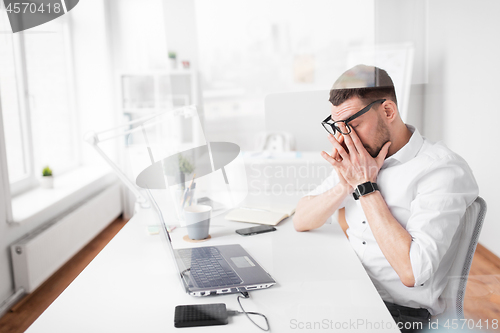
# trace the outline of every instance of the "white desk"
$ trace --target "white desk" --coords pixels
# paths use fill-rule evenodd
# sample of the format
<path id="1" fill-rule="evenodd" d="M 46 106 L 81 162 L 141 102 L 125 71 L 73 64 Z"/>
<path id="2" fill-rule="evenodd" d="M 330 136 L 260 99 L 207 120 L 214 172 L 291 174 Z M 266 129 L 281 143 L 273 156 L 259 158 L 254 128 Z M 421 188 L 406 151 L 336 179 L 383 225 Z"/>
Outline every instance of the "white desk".
<path id="1" fill-rule="evenodd" d="M 276 232 L 244 237 L 236 234 L 233 230 L 251 225 L 227 221 L 220 215 L 212 220 L 211 231 L 212 239 L 194 246 L 240 243 L 279 283 L 269 289 L 252 291 L 250 299 L 241 300 L 246 310 L 264 313 L 268 317 L 272 332 L 307 331 L 308 323 L 319 328 L 340 331 L 371 332 L 377 327 L 384 332 L 399 332 L 393 320 L 344 235 L 338 224 L 326 225 L 315 231 L 299 233 L 294 230 L 291 218 L 278 224 Z M 157 218 L 153 209 L 140 211 L 119 233 L 26 332 L 32 333 L 39 332 L 86 332 L 169 332 L 178 330 L 172 325 L 175 305 L 201 303 L 226 303 L 229 310 L 239 310 L 235 294 L 199 298 L 190 296 L 184 292 L 179 280 L 170 254 L 165 246 L 163 235 L 148 235 L 146 225 Z M 204 332 L 260 332 L 244 315 L 229 318 L 229 325 L 178 329 L 183 332 L 189 330 Z M 182 240 L 187 231 L 183 228 L 178 228 L 171 233 L 175 247 L 185 247 L 193 245 Z"/>

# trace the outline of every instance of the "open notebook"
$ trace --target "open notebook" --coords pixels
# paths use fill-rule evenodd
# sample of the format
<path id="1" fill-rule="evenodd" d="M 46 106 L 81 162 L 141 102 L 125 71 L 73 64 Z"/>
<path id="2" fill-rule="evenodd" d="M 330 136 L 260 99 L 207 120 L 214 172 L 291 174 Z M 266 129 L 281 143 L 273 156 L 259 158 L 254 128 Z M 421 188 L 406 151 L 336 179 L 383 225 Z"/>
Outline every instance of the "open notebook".
<path id="1" fill-rule="evenodd" d="M 276 225 L 284 219 L 292 215 L 295 211 L 295 205 L 287 204 L 273 204 L 270 206 L 265 204 L 259 205 L 254 204 L 241 207 L 231 210 L 225 217 L 225 219 L 235 221 L 271 225 Z"/>

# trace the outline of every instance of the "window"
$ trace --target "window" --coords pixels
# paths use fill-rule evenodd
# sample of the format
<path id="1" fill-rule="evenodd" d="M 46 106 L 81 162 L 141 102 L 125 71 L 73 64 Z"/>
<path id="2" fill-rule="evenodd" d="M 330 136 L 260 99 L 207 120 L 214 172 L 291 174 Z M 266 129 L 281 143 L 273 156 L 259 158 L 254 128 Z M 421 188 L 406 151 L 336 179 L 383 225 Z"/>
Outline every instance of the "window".
<path id="1" fill-rule="evenodd" d="M 36 186 L 44 166 L 49 165 L 55 174 L 61 174 L 80 165 L 80 144 L 76 142 L 79 136 L 73 95 L 74 91 L 71 47 L 68 14 L 42 25 L 17 34 L 5 33 L 0 34 L 0 100 L 2 106 L 9 176 L 12 195 Z M 10 31 L 10 26 L 3 6 L 0 10 L 0 31 L 5 32 Z"/>
<path id="2" fill-rule="evenodd" d="M 21 79 L 19 76 L 20 70 L 18 54 L 19 46 L 19 36 L 6 33 L 0 33 L 0 99 L 4 124 L 4 128 L 7 146 L 9 177 L 11 183 L 20 181 L 27 178 L 30 172 L 30 161 L 26 160 L 28 156 L 23 152 L 28 151 L 26 134 L 28 130 L 23 126 L 27 123 L 22 120 L 24 113 L 19 94 L 22 90 L 19 86 Z M 9 31 L 10 27 L 8 20 L 4 19 L 0 21 L 0 32 Z M 2 11 L 0 14 L 3 18 L 7 17 Z"/>
<path id="3" fill-rule="evenodd" d="M 238 144 L 245 150 L 255 149 L 254 136 L 256 132 L 265 130 L 264 99 L 269 93 L 315 90 L 328 90 L 339 75 L 346 69 L 348 57 L 352 49 L 366 45 L 373 46 L 375 42 L 374 19 L 374 1 L 368 0 L 344 1 L 324 0 L 291 2 L 284 0 L 244 0 L 240 1 L 222 0 L 203 1 L 195 0 L 195 11 L 205 116 L 209 137 L 215 141 L 229 140 Z"/>

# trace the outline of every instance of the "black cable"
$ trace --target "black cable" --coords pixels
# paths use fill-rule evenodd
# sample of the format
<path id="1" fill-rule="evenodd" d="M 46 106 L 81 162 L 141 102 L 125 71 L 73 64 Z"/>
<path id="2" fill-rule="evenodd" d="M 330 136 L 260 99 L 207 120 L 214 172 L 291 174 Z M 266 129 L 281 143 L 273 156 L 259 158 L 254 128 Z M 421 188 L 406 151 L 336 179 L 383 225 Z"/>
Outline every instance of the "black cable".
<path id="1" fill-rule="evenodd" d="M 243 292 L 240 291 L 243 296 L 237 296 L 237 300 L 241 309 L 244 312 L 231 311 L 230 313 L 228 310 L 228 314 L 240 313 L 244 313 L 251 322 L 260 329 L 264 331 L 269 331 L 270 329 L 269 323 L 267 317 L 263 314 L 255 312 L 249 312 L 245 311 L 241 303 L 240 299 L 245 298 L 249 299 L 250 295 L 246 292 L 247 291 Z M 262 328 L 261 326 L 256 323 L 250 318 L 249 314 L 262 316 L 265 320 L 267 328 L 267 329 Z"/>

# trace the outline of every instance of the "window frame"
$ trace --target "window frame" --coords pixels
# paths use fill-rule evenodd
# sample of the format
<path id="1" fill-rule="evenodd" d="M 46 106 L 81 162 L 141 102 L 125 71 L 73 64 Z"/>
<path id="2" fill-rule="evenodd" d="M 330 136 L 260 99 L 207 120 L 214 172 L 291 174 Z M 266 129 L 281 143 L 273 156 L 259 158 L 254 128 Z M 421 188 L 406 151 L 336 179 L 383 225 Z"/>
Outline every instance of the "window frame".
<path id="1" fill-rule="evenodd" d="M 4 195 L 5 201 L 3 202 L 5 210 L 5 217 L 7 222 L 13 221 L 12 203 L 11 188 L 9 184 L 8 168 L 6 154 L 6 148 L 4 130 L 3 117 L 1 99 L 0 95 L 0 164 L 1 170 L 4 170 L 4 172 L 0 172 L 0 192 Z M 1 209 L 2 202 L 0 202 L 0 207 Z"/>
<path id="2" fill-rule="evenodd" d="M 35 169 L 34 151 L 31 121 L 31 96 L 29 91 L 27 65 L 24 33 L 31 33 L 29 31 L 13 34 L 14 63 L 15 67 L 18 99 L 18 108 L 21 131 L 21 136 L 24 162 L 26 171 L 25 177 L 11 182 L 8 175 L 8 168 L 5 169 L 7 184 L 10 188 L 9 193 L 10 196 L 15 196 L 36 188 L 39 186 L 39 177 Z M 61 23 L 64 43 L 65 61 L 65 69 L 67 78 L 68 99 L 69 101 L 68 106 L 70 121 L 70 125 L 72 129 L 69 139 L 75 154 L 74 160 L 62 170 L 58 170 L 58 175 L 75 169 L 82 165 L 82 145 L 79 139 L 81 137 L 80 128 L 78 124 L 78 113 L 76 99 L 76 91 L 72 36 L 72 21 L 69 15 L 64 15 L 57 20 L 65 20 Z M 5 147 L 2 153 L 7 164 L 7 152 Z M 2 127 L 2 134 L 6 143 L 5 132 Z"/>
<path id="3" fill-rule="evenodd" d="M 29 94 L 27 88 L 27 79 L 26 62 L 24 44 L 24 38 L 23 34 L 13 34 L 13 39 L 14 57 L 17 86 L 18 104 L 18 108 L 20 123 L 23 155 L 26 171 L 25 177 L 11 183 L 9 176 L 7 179 L 10 186 L 10 191 L 11 195 L 16 195 L 36 186 L 37 184 L 34 174 L 34 164 L 33 157 L 34 155 L 32 133 L 30 118 L 30 111 Z M 8 176 L 8 167 L 6 172 Z M 7 162 L 7 155 L 5 159 Z"/>

